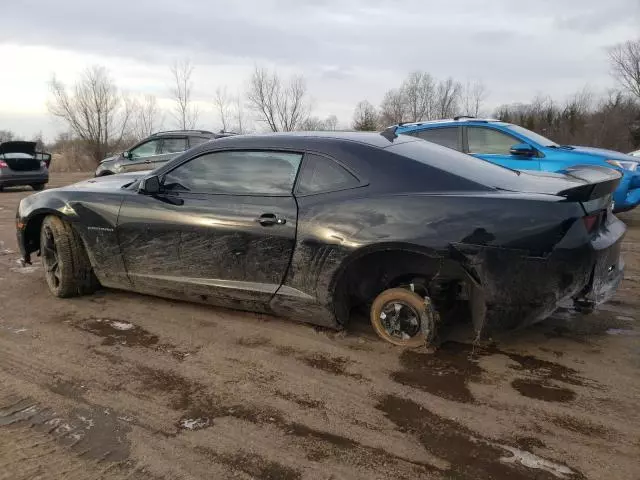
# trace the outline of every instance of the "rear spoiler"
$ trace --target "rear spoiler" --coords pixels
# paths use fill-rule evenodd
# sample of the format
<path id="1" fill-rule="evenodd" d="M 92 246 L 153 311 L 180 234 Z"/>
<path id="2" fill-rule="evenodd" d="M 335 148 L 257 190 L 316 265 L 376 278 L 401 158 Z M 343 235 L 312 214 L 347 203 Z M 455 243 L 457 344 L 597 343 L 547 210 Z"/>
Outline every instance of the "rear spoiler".
<path id="1" fill-rule="evenodd" d="M 622 177 L 621 173 L 614 169 L 610 168 L 592 165 L 577 165 L 559 172 L 587 183 L 561 191 L 557 195 L 562 196 L 571 201 L 585 202 L 606 196 L 614 192 L 618 186 Z"/>

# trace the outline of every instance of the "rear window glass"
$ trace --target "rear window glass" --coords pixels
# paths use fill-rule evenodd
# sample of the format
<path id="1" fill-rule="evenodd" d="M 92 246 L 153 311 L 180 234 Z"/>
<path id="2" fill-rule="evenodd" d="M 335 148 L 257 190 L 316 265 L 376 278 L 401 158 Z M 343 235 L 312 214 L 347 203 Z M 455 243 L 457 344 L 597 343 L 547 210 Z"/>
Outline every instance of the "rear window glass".
<path id="1" fill-rule="evenodd" d="M 417 140 L 412 142 L 406 142 L 387 147 L 388 151 L 399 154 L 433 167 L 486 186 L 501 188 L 511 186 L 520 173 L 516 171 L 492 163 L 454 150 L 431 143 Z"/>
<path id="2" fill-rule="evenodd" d="M 459 130 L 458 127 L 443 127 L 431 129 L 421 130 L 406 133 L 409 135 L 414 136 L 430 142 L 460 151 L 461 150 L 459 134 Z"/>
<path id="3" fill-rule="evenodd" d="M 30 159 L 34 158 L 33 156 L 25 153 L 15 152 L 11 153 L 0 154 L 0 158 L 11 159 Z"/>

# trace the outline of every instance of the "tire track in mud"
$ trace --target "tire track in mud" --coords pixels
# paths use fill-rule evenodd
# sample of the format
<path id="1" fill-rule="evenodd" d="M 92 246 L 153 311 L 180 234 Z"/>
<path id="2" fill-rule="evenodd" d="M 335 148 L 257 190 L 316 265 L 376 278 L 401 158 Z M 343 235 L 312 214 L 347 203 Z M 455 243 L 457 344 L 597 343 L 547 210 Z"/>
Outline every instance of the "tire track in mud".
<path id="1" fill-rule="evenodd" d="M 439 472 L 442 467 L 421 460 L 408 458 L 391 453 L 381 448 L 367 445 L 350 438 L 306 425 L 290 419 L 286 413 L 267 405 L 260 405 L 247 401 L 239 403 L 210 393 L 205 385 L 172 372 L 163 371 L 141 366 L 138 371 L 141 391 L 160 393 L 167 396 L 167 407 L 182 414 L 175 425 L 177 436 L 180 432 L 206 429 L 215 426 L 217 420 L 228 418 L 267 428 L 276 428 L 292 448 L 301 449 L 308 460 L 317 461 L 330 460 L 375 471 L 386 471 L 397 478 L 414 478 L 430 473 Z M 212 452 L 210 448 L 206 453 L 212 457 Z"/>

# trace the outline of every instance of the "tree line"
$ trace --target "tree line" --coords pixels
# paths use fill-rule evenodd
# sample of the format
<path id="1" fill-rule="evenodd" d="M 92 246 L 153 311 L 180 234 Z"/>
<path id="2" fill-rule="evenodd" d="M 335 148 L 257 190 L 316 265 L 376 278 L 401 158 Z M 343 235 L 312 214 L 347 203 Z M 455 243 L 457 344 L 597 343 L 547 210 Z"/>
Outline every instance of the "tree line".
<path id="1" fill-rule="evenodd" d="M 209 102 L 223 130 L 245 133 L 257 128 L 275 131 L 352 129 L 374 131 L 402 122 L 418 122 L 464 115 L 473 116 L 488 115 L 529 128 L 562 143 L 592 145 L 626 151 L 640 146 L 640 39 L 619 44 L 610 50 L 611 73 L 619 85 L 602 98 L 584 89 L 561 103 L 549 97 L 536 97 L 530 103 L 502 105 L 492 112 L 486 112 L 485 105 L 489 90 L 481 80 L 462 83 L 452 78 L 438 79 L 423 71 L 412 71 L 400 85 L 387 91 L 378 107 L 364 99 L 356 105 L 350 125 L 341 127 L 335 114 L 323 119 L 312 115 L 312 100 L 304 77 L 300 75 L 285 76 L 256 65 L 243 92 L 234 93 L 227 87 L 219 87 Z M 122 92 L 105 67 L 94 66 L 87 69 L 73 86 L 66 86 L 54 76 L 49 83 L 51 94 L 48 108 L 50 113 L 65 122 L 69 133 L 60 136 L 56 143 L 75 142 L 97 163 L 112 152 L 126 148 L 136 141 L 164 128 L 168 115 L 174 128 L 191 129 L 198 127 L 202 102 L 195 102 L 193 90 L 193 65 L 188 59 L 170 65 L 171 82 L 167 89 L 173 107 L 167 111 L 160 107 L 157 98 L 152 95 L 133 97 Z M 0 130 L 0 140 L 12 138 L 11 132 Z"/>

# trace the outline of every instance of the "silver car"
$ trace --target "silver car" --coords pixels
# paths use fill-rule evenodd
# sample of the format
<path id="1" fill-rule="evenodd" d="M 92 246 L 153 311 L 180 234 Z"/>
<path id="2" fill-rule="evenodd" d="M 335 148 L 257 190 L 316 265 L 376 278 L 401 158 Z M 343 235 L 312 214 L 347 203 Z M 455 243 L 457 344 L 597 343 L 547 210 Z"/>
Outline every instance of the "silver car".
<path id="1" fill-rule="evenodd" d="M 37 151 L 37 146 L 36 142 L 23 141 L 9 141 L 0 144 L 0 192 L 4 187 L 29 185 L 35 190 L 42 190 L 49 181 L 49 173 L 48 169 L 51 161 L 51 154 Z"/>
<path id="2" fill-rule="evenodd" d="M 638 151 L 630 152 L 629 155 L 630 155 L 638 157 L 640 157 L 640 150 L 636 150 Z"/>
<path id="3" fill-rule="evenodd" d="M 95 177 L 120 173 L 148 170 L 152 170 L 171 160 L 183 152 L 189 149 L 213 139 L 233 135 L 235 133 L 227 132 L 215 133 L 203 130 L 178 130 L 158 132 L 148 137 L 121 154 L 104 159 L 99 165 L 95 173 Z"/>

